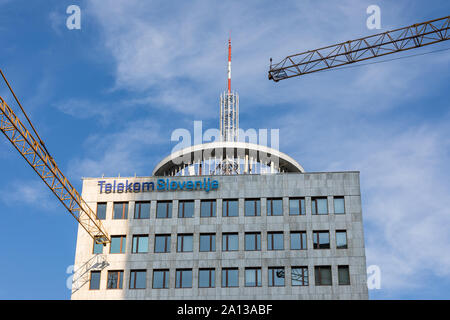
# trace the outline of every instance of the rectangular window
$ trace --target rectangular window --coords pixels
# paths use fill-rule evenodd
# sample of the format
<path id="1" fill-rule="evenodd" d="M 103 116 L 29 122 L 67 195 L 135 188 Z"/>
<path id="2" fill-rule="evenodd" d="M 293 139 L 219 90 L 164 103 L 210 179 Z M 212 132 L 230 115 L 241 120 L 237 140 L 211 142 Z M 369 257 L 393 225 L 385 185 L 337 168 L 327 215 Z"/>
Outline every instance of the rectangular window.
<path id="1" fill-rule="evenodd" d="M 238 207 L 238 200 L 236 199 L 224 199 L 223 202 L 223 207 L 222 216 L 225 217 L 233 217 L 238 216 L 239 212 Z"/>
<path id="2" fill-rule="evenodd" d="M 345 230 L 336 230 L 336 245 L 337 249 L 346 249 L 348 248 L 347 241 L 347 234 Z"/>
<path id="3" fill-rule="evenodd" d="M 172 201 L 158 201 L 157 203 L 157 207 L 156 218 L 171 218 L 172 216 Z"/>
<path id="4" fill-rule="evenodd" d="M 201 217 L 215 217 L 216 215 L 216 200 L 201 200 Z"/>
<path id="5" fill-rule="evenodd" d="M 314 249 L 330 249 L 330 240 L 329 231 L 313 231 L 313 239 Z"/>
<path id="6" fill-rule="evenodd" d="M 121 235 L 119 236 L 111 236 L 110 251 L 111 254 L 118 253 L 125 253 L 126 245 L 126 237 L 125 235 Z"/>
<path id="7" fill-rule="evenodd" d="M 159 234 L 155 235 L 155 243 L 154 252 L 157 253 L 166 253 L 170 252 L 171 242 L 171 235 L 169 234 Z"/>
<path id="8" fill-rule="evenodd" d="M 254 232 L 250 233 L 245 233 L 245 250 L 248 251 L 260 251 L 261 249 L 261 233 L 257 232 Z"/>
<path id="9" fill-rule="evenodd" d="M 338 284 L 341 285 L 350 285 L 350 281 L 349 266 L 347 265 L 342 265 L 338 266 Z"/>
<path id="10" fill-rule="evenodd" d="M 315 266 L 315 284 L 316 286 L 323 285 L 332 285 L 332 279 L 331 266 Z"/>
<path id="11" fill-rule="evenodd" d="M 194 202 L 193 200 L 185 201 L 183 200 L 182 202 L 180 199 L 179 203 L 178 212 L 178 217 L 181 218 L 190 218 L 194 217 Z"/>
<path id="12" fill-rule="evenodd" d="M 239 286 L 238 269 L 239 268 L 223 268 L 222 271 L 222 287 L 237 287 Z"/>
<path id="13" fill-rule="evenodd" d="M 260 287 L 261 285 L 261 268 L 256 268 L 250 267 L 252 268 L 246 268 L 245 271 L 245 286 L 250 287 Z"/>
<path id="14" fill-rule="evenodd" d="M 148 235 L 135 235 L 133 236 L 132 249 L 132 253 L 147 253 L 148 251 Z"/>
<path id="15" fill-rule="evenodd" d="M 291 285 L 294 286 L 307 286 L 309 285 L 308 272 L 308 267 L 304 266 L 300 267 L 292 267 L 291 270 Z"/>
<path id="16" fill-rule="evenodd" d="M 127 219 L 128 217 L 128 202 L 115 202 L 113 206 L 114 210 L 113 220 L 114 219 Z"/>
<path id="17" fill-rule="evenodd" d="M 307 249 L 307 242 L 306 235 L 306 231 L 298 231 L 294 232 L 291 232 L 290 235 L 290 240 L 291 250 L 303 250 Z"/>
<path id="18" fill-rule="evenodd" d="M 100 288 L 100 283 L 101 271 L 91 271 L 90 274 L 90 284 L 89 289 L 92 290 L 99 290 Z"/>
<path id="19" fill-rule="evenodd" d="M 192 286 L 192 269 L 177 269 L 176 272 L 176 288 L 191 288 Z"/>
<path id="20" fill-rule="evenodd" d="M 93 254 L 99 254 L 103 253 L 103 244 L 99 243 L 97 243 L 94 239 L 93 244 Z"/>
<path id="21" fill-rule="evenodd" d="M 337 214 L 345 214 L 345 206 L 344 197 L 334 197 L 333 202 L 334 200 L 334 213 Z"/>
<path id="22" fill-rule="evenodd" d="M 305 207 L 305 199 L 303 198 L 290 198 L 289 201 L 289 214 L 292 215 L 304 215 L 306 214 Z"/>
<path id="23" fill-rule="evenodd" d="M 97 203 L 97 211 L 96 215 L 98 220 L 105 220 L 106 218 L 106 213 L 107 203 Z"/>
<path id="24" fill-rule="evenodd" d="M 235 251 L 239 250 L 239 246 L 238 233 L 223 233 L 222 236 L 222 251 Z"/>
<path id="25" fill-rule="evenodd" d="M 246 199 L 245 202 L 245 216 L 260 216 L 260 199 Z"/>
<path id="26" fill-rule="evenodd" d="M 122 289 L 123 287 L 123 270 L 119 271 L 108 271 L 107 288 L 108 289 Z"/>
<path id="27" fill-rule="evenodd" d="M 179 234 L 177 238 L 177 252 L 192 252 L 193 250 L 193 235 L 191 234 Z"/>
<path id="28" fill-rule="evenodd" d="M 267 240 L 268 250 L 284 250 L 284 245 L 283 232 L 268 232 L 267 235 Z"/>
<path id="29" fill-rule="evenodd" d="M 214 288 L 215 286 L 215 269 L 199 269 L 199 288 Z"/>
<path id="30" fill-rule="evenodd" d="M 134 219 L 149 219 L 150 217 L 150 202 L 136 202 L 135 205 L 135 210 Z"/>
<path id="31" fill-rule="evenodd" d="M 200 234 L 200 240 L 199 251 L 204 252 L 211 252 L 215 251 L 216 234 Z"/>
<path id="32" fill-rule="evenodd" d="M 269 287 L 280 286 L 284 286 L 285 284 L 285 274 L 284 267 L 269 267 L 268 270 L 268 283 Z"/>
<path id="33" fill-rule="evenodd" d="M 283 214 L 283 203 L 281 198 L 277 198 L 279 199 L 267 199 L 267 215 L 270 216 L 282 216 Z"/>
<path id="34" fill-rule="evenodd" d="M 130 272 L 130 276 L 129 289 L 145 289 L 146 287 L 146 270 L 131 270 Z"/>
<path id="35" fill-rule="evenodd" d="M 312 214 L 315 215 L 327 215 L 328 213 L 328 206 L 327 199 L 326 197 L 322 197 L 320 198 L 312 198 L 311 201 L 311 206 Z"/>
<path id="36" fill-rule="evenodd" d="M 155 269 L 153 272 L 153 281 L 152 288 L 155 289 L 168 289 L 169 287 L 169 271 L 168 269 L 164 269 L 158 270 Z"/>

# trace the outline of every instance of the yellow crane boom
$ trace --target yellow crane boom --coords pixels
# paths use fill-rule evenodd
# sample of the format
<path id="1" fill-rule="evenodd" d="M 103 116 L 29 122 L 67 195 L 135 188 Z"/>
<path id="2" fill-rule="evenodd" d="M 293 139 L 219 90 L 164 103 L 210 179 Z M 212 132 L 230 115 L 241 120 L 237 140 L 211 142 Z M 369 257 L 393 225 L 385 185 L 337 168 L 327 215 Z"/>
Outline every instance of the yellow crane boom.
<path id="1" fill-rule="evenodd" d="M 12 144 L 66 208 L 70 213 L 97 243 L 105 244 L 110 242 L 110 237 L 102 225 L 101 221 L 96 218 L 96 215 L 61 171 L 54 160 L 50 155 L 31 122 L 26 114 L 12 89 L 2 71 L 0 70 L 2 77 L 21 108 L 35 133 L 36 137 L 34 137 L 5 101 L 0 96 L 0 130 Z"/>
<path id="2" fill-rule="evenodd" d="M 450 39 L 450 16 L 424 22 L 362 38 L 348 41 L 333 45 L 288 56 L 278 63 L 272 65 L 272 59 L 270 59 L 270 68 L 268 74 L 268 79 L 277 82 L 280 80 L 338 67 L 353 63 L 415 48 L 421 47 Z"/>

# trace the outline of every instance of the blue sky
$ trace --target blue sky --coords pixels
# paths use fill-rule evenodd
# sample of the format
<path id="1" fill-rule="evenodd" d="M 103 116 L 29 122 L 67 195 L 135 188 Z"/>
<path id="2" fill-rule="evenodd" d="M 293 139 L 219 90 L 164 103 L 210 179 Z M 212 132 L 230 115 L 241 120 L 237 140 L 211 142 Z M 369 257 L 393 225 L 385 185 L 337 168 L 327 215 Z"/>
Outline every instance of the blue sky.
<path id="1" fill-rule="evenodd" d="M 373 299 L 450 299 L 450 174 L 449 51 L 356 68 L 309 75 L 275 83 L 267 80 L 269 57 L 277 61 L 288 55 L 448 15 L 450 3 L 444 0 L 416 1 L 343 0 L 337 1 L 178 1 L 48 0 L 44 1 L 0 0 L 0 65 L 62 170 L 81 192 L 81 177 L 108 175 L 150 175 L 155 165 L 172 150 L 176 143 L 170 141 L 172 131 L 178 128 L 193 129 L 193 120 L 203 120 L 203 128 L 218 128 L 219 95 L 226 87 L 227 39 L 231 30 L 233 45 L 232 87 L 240 94 L 240 125 L 244 128 L 280 128 L 280 150 L 295 158 L 308 171 L 360 170 L 367 259 L 367 264 L 380 266 L 382 274 L 381 289 L 368 292 Z M 3 276 L 0 286 L 0 299 L 69 299 L 71 293 L 66 287 L 67 269 L 74 261 L 77 224 L 6 139 L 0 140 L 0 215 L 0 272 Z M 72 4 L 80 5 L 82 15 L 81 30 L 68 30 L 66 8 Z M 381 30 L 368 30 L 366 8 L 373 3 L 381 7 Z M 413 50 L 406 55 L 448 48 L 449 42 Z M 13 106 L 13 100 L 3 85 L 0 95 Z"/>

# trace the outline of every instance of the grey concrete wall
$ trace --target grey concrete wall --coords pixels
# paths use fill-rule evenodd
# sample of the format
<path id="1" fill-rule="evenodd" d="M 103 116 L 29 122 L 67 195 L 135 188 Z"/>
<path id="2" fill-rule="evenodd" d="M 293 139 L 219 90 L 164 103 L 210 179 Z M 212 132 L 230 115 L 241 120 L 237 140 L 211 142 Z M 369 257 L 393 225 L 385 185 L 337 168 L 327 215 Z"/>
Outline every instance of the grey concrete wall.
<path id="1" fill-rule="evenodd" d="M 295 173 L 264 175 L 210 176 L 219 181 L 219 189 L 207 193 L 203 191 L 159 191 L 135 193 L 99 193 L 98 181 L 156 181 L 157 177 L 127 178 L 84 178 L 82 196 L 95 211 L 97 202 L 107 202 L 107 219 L 102 221 L 110 235 L 127 235 L 126 254 L 109 254 L 109 245 L 104 248 L 109 266 L 101 271 L 101 290 L 89 290 L 89 282 L 73 294 L 71 299 L 368 299 L 368 292 L 366 282 L 366 265 L 359 179 L 359 172 L 329 172 L 325 173 Z M 79 226 L 76 252 L 75 265 L 79 266 L 92 257 L 93 240 Z M 309 285 L 303 287 L 291 286 L 289 275 L 291 266 L 308 266 Z M 221 288 L 221 269 L 226 267 L 239 267 L 239 288 Z M 314 269 L 317 265 L 332 265 L 332 286 L 315 286 Z M 268 287 L 268 267 L 283 266 L 287 275 L 284 287 Z M 147 269 L 147 289 L 128 289 L 129 277 L 132 269 Z M 221 252 L 222 232 L 239 232 L 239 252 Z M 262 267 L 262 287 L 244 287 L 245 267 Z M 170 289 L 152 289 L 153 269 L 170 269 Z M 175 288 L 175 271 L 179 268 L 193 268 L 192 288 Z M 193 252 L 179 254 L 176 250 L 176 237 L 178 233 L 194 233 Z M 132 234 L 149 234 L 149 253 L 131 254 Z M 267 251 L 267 231 L 284 231 L 284 251 Z M 215 268 L 215 288 L 198 288 L 198 268 Z M 313 230 L 330 230 L 331 249 L 313 249 Z M 290 250 L 289 231 L 307 231 L 307 250 Z M 244 232 L 261 231 L 261 251 L 244 251 Z M 153 253 L 155 234 L 171 233 L 171 253 Z M 266 199 L 272 197 L 283 197 L 284 216 L 266 216 Z M 244 198 L 261 198 L 261 217 L 244 217 Z M 199 233 L 216 233 L 216 252 L 199 252 Z M 124 270 L 123 289 L 106 289 L 107 270 Z M 172 219 L 156 219 L 156 204 L 157 200 L 174 200 Z M 311 197 L 327 196 L 329 215 L 311 215 Z M 222 217 L 222 199 L 239 198 L 239 217 Z M 305 197 L 306 216 L 289 216 L 289 197 Z M 151 219 L 138 220 L 133 218 L 135 201 L 151 201 Z M 178 200 L 195 199 L 195 214 L 193 218 L 178 218 Z M 216 217 L 208 218 L 200 217 L 200 199 L 217 199 Z M 128 220 L 112 220 L 114 201 L 129 201 Z M 337 265 L 349 265 L 351 285 L 338 285 Z M 336 249 L 335 230 L 347 230 L 348 249 Z M 345 215 L 334 215 L 333 196 L 345 196 Z M 169 179 L 183 181 L 200 179 L 200 177 L 173 177 Z"/>

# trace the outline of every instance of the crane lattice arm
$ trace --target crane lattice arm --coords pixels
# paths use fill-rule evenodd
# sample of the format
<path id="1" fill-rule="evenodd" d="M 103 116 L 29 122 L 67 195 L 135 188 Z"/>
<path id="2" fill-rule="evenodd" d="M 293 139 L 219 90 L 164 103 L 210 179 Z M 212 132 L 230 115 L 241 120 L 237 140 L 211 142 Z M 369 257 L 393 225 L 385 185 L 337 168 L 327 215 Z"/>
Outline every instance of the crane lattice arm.
<path id="1" fill-rule="evenodd" d="M 95 214 L 60 170 L 40 139 L 36 139 L 1 97 L 0 98 L 0 129 L 6 137 L 56 196 L 79 223 L 96 242 L 105 244 L 110 242 L 110 237 L 102 225 L 100 220 L 97 219 Z M 4 79 L 14 96 L 15 95 L 4 77 Z"/>
<path id="2" fill-rule="evenodd" d="M 386 32 L 340 43 L 322 48 L 288 56 L 278 63 L 272 65 L 272 58 L 268 76 L 270 80 L 278 81 L 289 78 L 345 65 L 390 54 L 424 46 L 432 44 L 450 39 L 450 16 L 433 20 Z"/>

